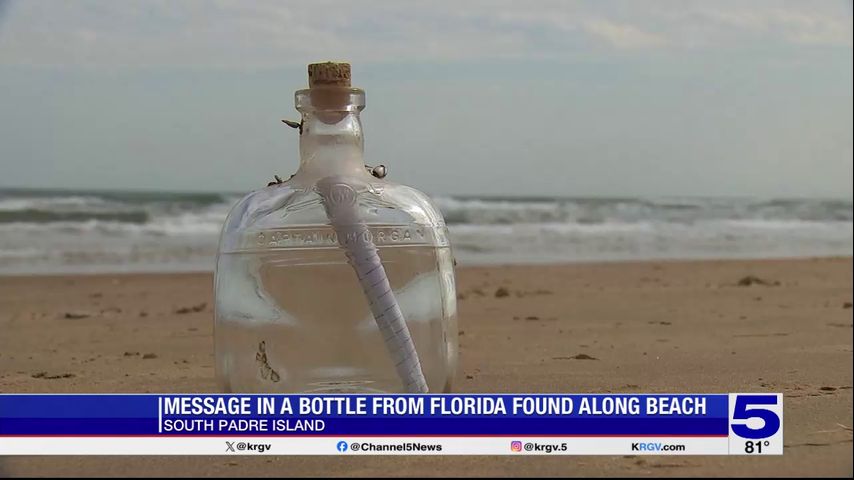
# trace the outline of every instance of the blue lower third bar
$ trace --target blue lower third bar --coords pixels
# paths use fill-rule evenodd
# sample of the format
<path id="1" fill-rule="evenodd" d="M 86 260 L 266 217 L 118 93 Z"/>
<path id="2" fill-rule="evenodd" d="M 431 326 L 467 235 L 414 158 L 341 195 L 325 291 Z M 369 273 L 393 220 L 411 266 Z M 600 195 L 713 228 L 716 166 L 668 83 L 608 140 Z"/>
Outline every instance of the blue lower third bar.
<path id="1" fill-rule="evenodd" d="M 0 395 L 0 436 L 209 436 L 238 434 L 265 436 L 628 436 L 727 436 L 729 432 L 727 395 L 493 395 L 489 396 L 443 395 L 439 402 L 426 396 L 363 395 L 346 397 L 347 408 L 342 407 L 342 396 L 248 395 Z M 484 410 L 473 407 L 463 411 L 441 410 L 438 404 L 477 405 L 489 404 L 484 398 L 492 399 L 492 407 Z M 164 401 L 180 397 L 187 411 L 174 411 L 178 402 L 171 402 L 171 411 L 164 411 Z M 541 413 L 525 410 L 524 403 L 532 397 L 539 399 Z M 264 410 L 264 406 L 288 404 L 289 409 Z M 401 406 L 390 410 L 378 406 L 391 404 L 389 398 Z M 495 402 L 503 403 L 504 408 L 495 409 Z M 236 396 L 243 400 L 240 406 L 234 400 Z"/>

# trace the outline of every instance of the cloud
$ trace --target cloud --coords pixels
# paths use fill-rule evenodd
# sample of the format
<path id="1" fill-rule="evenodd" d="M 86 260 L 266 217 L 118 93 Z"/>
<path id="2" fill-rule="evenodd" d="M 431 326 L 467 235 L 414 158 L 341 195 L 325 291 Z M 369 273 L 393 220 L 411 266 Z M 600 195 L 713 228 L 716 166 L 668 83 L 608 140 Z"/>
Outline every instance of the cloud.
<path id="1" fill-rule="evenodd" d="M 843 10 L 833 14 L 829 11 L 823 12 L 815 7 L 823 4 L 815 2 L 803 2 L 787 8 L 776 6 L 772 8 L 758 8 L 750 3 L 723 10 L 700 9 L 698 13 L 712 24 L 716 24 L 721 27 L 727 27 L 743 34 L 756 34 L 776 37 L 793 44 L 836 46 L 852 46 L 852 17 L 850 7 L 847 12 Z"/>
<path id="2" fill-rule="evenodd" d="M 618 50 L 640 53 L 650 49 L 733 48 L 754 44 L 791 48 L 795 46 L 851 46 L 852 28 L 850 4 L 826 2 L 704 2 L 561 1 L 515 2 L 507 0 L 461 2 L 448 0 L 421 1 L 303 2 L 214 0 L 156 0 L 134 1 L 80 0 L 73 2 L 31 0 L 8 3 L 0 20 L 0 65 L 71 65 L 247 67 L 294 65 L 319 58 L 347 58 L 362 62 L 382 62 L 416 58 L 423 61 L 544 57 L 564 59 L 579 55 L 605 55 Z"/>
<path id="3" fill-rule="evenodd" d="M 614 47 L 621 49 L 650 48 L 661 47 L 667 44 L 667 39 L 663 36 L 658 34 L 646 32 L 632 25 L 616 23 L 605 19 L 588 20 L 584 24 L 585 30 L 595 36 L 604 40 Z"/>

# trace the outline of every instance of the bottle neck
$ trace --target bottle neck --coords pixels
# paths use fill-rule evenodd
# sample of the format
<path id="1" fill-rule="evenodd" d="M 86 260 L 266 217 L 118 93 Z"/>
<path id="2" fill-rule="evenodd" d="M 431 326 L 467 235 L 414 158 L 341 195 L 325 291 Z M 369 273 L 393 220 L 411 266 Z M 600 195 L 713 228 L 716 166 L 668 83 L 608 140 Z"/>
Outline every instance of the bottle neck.
<path id="1" fill-rule="evenodd" d="M 302 133 L 300 137 L 300 170 L 346 174 L 355 170 L 364 171 L 364 144 L 361 124 L 358 112 L 304 112 L 302 118 Z"/>
<path id="2" fill-rule="evenodd" d="M 296 100 L 297 109 L 302 113 L 302 129 L 300 137 L 300 168 L 298 173 L 306 178 L 315 180 L 332 175 L 347 175 L 361 177 L 367 174 L 364 161 L 364 139 L 359 115 L 364 106 L 364 93 L 358 89 L 312 90 L 297 91 Z"/>

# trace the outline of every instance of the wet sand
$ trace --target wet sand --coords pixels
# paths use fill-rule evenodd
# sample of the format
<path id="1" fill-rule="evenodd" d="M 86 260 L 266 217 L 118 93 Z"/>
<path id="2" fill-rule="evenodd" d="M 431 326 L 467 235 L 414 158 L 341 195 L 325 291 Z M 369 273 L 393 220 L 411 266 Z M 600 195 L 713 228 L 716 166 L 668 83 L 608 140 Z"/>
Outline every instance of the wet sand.
<path id="1" fill-rule="evenodd" d="M 461 362 L 456 388 L 459 392 L 783 392 L 785 396 L 785 448 L 783 457 L 286 457 L 8 457 L 0 459 L 0 475 L 361 476 L 515 476 L 725 476 L 851 476 L 852 470 L 852 258 L 744 261 L 606 263 L 557 266 L 478 267 L 458 268 Z M 214 392 L 212 348 L 212 278 L 210 274 L 117 275 L 0 277 L 0 390 L 5 392 Z"/>

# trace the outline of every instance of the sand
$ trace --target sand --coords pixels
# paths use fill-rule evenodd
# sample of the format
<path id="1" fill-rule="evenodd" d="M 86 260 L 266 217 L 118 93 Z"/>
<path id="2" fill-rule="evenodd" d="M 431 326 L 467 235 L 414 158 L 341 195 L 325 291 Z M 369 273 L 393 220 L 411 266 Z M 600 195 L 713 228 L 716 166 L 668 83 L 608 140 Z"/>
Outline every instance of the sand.
<path id="1" fill-rule="evenodd" d="M 758 261 L 654 262 L 536 266 L 458 268 L 461 362 L 457 392 L 783 392 L 785 396 L 785 454 L 780 457 L 404 457 L 24 457 L 0 459 L 0 475 L 191 475 L 302 476 L 306 475 L 403 476 L 623 475 L 644 476 L 807 476 L 852 474 L 852 258 Z M 212 350 L 212 278 L 210 274 L 129 275 L 0 277 L 0 392 L 207 392 L 215 390 Z"/>

